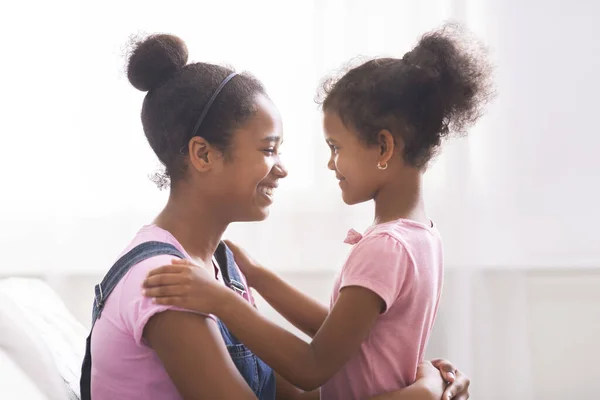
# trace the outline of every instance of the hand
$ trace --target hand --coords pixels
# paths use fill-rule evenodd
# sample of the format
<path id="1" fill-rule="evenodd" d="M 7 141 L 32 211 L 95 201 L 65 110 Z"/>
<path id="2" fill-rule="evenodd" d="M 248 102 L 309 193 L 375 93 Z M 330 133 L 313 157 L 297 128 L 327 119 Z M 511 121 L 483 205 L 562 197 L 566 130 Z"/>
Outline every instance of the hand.
<path id="1" fill-rule="evenodd" d="M 143 283 L 143 292 L 146 297 L 151 297 L 154 303 L 164 305 L 170 305 L 207 314 L 215 314 L 217 308 L 224 300 L 224 296 L 232 292 L 216 280 L 206 269 L 195 264 L 188 260 L 174 259 L 171 264 L 151 270 Z"/>
<path id="2" fill-rule="evenodd" d="M 431 362 L 427 361 L 423 361 L 418 365 L 416 377 L 416 383 L 420 383 L 426 388 L 428 393 L 431 393 L 432 397 L 436 399 L 441 399 L 444 393 L 444 391 L 447 385 L 445 381 L 440 374 L 440 372 L 437 368 L 433 366 Z"/>
<path id="3" fill-rule="evenodd" d="M 467 376 L 460 371 L 447 360 L 439 359 L 430 361 L 432 365 L 439 370 L 438 372 L 448 384 L 441 398 L 444 400 L 454 399 L 459 400 L 467 400 L 470 396 L 469 392 L 470 380 Z"/>
<path id="4" fill-rule="evenodd" d="M 253 283 L 257 276 L 261 268 L 260 264 L 251 258 L 247 252 L 240 247 L 229 240 L 224 240 L 225 243 L 233 253 L 235 261 L 237 265 L 246 278 L 247 283 L 249 287 L 254 287 Z"/>

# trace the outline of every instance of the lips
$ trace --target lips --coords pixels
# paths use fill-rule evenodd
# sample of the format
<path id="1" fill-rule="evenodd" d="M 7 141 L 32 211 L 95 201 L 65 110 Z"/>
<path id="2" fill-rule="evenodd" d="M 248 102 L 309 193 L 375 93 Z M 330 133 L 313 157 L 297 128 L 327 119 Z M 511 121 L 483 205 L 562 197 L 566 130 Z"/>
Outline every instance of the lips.
<path id="1" fill-rule="evenodd" d="M 264 196 L 270 201 L 272 202 L 273 198 L 274 191 L 278 186 L 279 185 L 275 182 L 271 183 L 264 183 L 259 185 L 257 189 L 259 193 L 260 193 Z"/>
<path id="2" fill-rule="evenodd" d="M 261 193 L 266 195 L 270 197 L 273 195 L 274 187 L 272 187 L 261 185 L 258 189 Z"/>

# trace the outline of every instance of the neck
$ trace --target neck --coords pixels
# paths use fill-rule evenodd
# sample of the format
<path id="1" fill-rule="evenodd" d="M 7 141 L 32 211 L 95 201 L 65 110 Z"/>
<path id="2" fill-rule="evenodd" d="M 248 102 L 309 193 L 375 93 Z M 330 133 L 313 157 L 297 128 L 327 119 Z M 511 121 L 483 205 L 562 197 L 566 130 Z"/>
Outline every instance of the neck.
<path id="1" fill-rule="evenodd" d="M 375 205 L 375 215 L 374 224 L 378 224 L 388 222 L 402 218 L 414 220 L 428 225 L 430 222 L 426 214 L 422 190 L 422 173 L 417 170 L 412 170 L 407 173 L 400 176 L 400 179 L 392 181 L 378 191 L 374 199 Z"/>
<path id="2" fill-rule="evenodd" d="M 220 219 L 214 212 L 214 208 L 203 202 L 197 197 L 192 195 L 184 196 L 185 190 L 177 192 L 172 189 L 169 199 L 165 207 L 157 217 L 154 222 L 157 226 L 170 232 L 184 248 L 191 257 L 202 262 L 206 265 L 210 265 L 214 253 L 229 223 Z"/>

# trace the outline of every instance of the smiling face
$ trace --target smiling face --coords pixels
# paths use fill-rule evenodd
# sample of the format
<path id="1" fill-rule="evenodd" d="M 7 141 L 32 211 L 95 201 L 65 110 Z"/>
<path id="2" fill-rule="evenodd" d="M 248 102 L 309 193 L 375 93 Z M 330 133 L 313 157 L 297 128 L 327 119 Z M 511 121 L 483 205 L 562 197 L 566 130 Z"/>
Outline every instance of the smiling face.
<path id="1" fill-rule="evenodd" d="M 379 146 L 369 146 L 359 139 L 358 134 L 347 127 L 336 112 L 325 112 L 323 123 L 325 139 L 331 151 L 328 168 L 335 172 L 342 192 L 342 197 L 345 203 L 350 205 L 372 200 L 382 184 L 382 171 L 376 168 L 381 158 L 381 151 Z"/>
<path id="2" fill-rule="evenodd" d="M 241 221 L 256 221 L 263 220 L 269 215 L 269 208 L 273 201 L 274 190 L 278 185 L 278 180 L 287 176 L 287 171 L 279 158 L 279 149 L 283 140 L 281 119 L 275 105 L 265 96 L 261 95 L 256 98 L 256 113 L 240 128 L 233 133 L 231 143 L 225 155 L 213 149 L 201 138 L 192 138 L 198 141 L 197 145 L 191 144 L 193 154 L 192 165 L 201 172 L 202 179 L 200 191 L 205 198 L 209 198 L 215 212 L 225 216 L 230 222 Z M 203 153 L 202 146 L 207 149 Z"/>

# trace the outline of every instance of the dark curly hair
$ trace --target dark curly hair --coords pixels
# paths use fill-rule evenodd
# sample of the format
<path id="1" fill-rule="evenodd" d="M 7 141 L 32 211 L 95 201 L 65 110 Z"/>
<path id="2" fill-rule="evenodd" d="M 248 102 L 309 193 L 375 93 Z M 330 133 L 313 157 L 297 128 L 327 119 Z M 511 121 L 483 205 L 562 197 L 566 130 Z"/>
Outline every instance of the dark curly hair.
<path id="1" fill-rule="evenodd" d="M 144 39 L 133 42 L 127 65 L 127 75 L 130 82 L 135 88 L 147 92 L 143 103 L 141 115 L 143 129 L 151 147 L 165 168 L 165 174 L 157 174 L 153 179 L 160 189 L 174 183 L 183 176 L 185 169 L 186 146 L 191 138 L 196 124 L 206 104 L 221 82 L 233 71 L 221 66 L 201 62 L 188 64 L 188 51 L 184 42 L 176 36 L 165 34 L 155 34 Z M 232 132 L 243 124 L 256 112 L 255 97 L 259 94 L 266 94 L 263 85 L 251 75 L 244 73 L 234 77 L 221 91 L 211 106 L 196 135 L 203 137 L 227 156 Z"/>
<path id="2" fill-rule="evenodd" d="M 482 115 L 483 107 L 493 96 L 491 80 L 491 66 L 485 58 L 485 49 L 475 41 L 471 41 L 465 30 L 455 24 L 447 24 L 440 29 L 423 35 L 416 47 L 400 59 L 382 58 L 370 60 L 350 70 L 339 79 L 328 79 L 323 83 L 322 103 L 324 112 L 336 112 L 347 127 L 354 128 L 365 142 L 370 145 L 376 144 L 378 132 L 386 128 L 405 143 L 403 156 L 406 163 L 415 167 L 423 167 L 436 154 L 442 139 L 451 133 L 462 134 Z"/>

